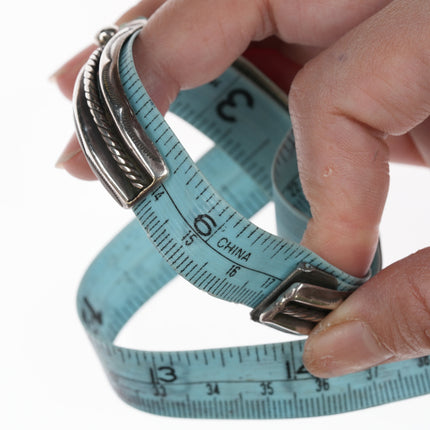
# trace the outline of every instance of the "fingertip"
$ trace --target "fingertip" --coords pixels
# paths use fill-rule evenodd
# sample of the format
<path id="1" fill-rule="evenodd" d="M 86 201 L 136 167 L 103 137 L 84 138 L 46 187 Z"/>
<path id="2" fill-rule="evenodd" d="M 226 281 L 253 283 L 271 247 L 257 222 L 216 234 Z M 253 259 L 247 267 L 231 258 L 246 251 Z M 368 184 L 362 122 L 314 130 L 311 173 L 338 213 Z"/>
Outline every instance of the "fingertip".
<path id="1" fill-rule="evenodd" d="M 81 68 L 95 49 L 95 45 L 91 45 L 86 48 L 77 54 L 63 65 L 48 78 L 53 83 L 57 85 L 60 90 L 67 98 L 71 100 L 73 96 L 73 90 L 76 78 Z"/>
<path id="2" fill-rule="evenodd" d="M 68 173 L 77 178 L 85 180 L 95 180 L 96 178 L 94 174 L 89 166 L 77 140 L 76 136 L 73 136 L 69 143 L 64 150 L 57 161 L 55 167 L 66 170 Z"/>
<path id="3" fill-rule="evenodd" d="M 366 226 L 351 228 L 347 226 L 343 227 L 341 223 L 337 223 L 335 219 L 328 223 L 311 219 L 304 234 L 301 244 L 310 249 L 331 264 L 349 274 L 356 277 L 361 278 L 367 275 L 377 248 L 378 238 L 378 229 Z"/>

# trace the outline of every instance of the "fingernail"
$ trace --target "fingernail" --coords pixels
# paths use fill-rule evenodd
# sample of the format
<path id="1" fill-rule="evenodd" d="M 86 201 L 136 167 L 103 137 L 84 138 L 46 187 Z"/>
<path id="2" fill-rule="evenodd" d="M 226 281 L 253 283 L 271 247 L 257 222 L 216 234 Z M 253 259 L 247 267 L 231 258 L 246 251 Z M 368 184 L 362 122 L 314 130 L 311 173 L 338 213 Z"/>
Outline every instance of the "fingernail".
<path id="1" fill-rule="evenodd" d="M 71 149 L 67 146 L 60 156 L 55 164 L 56 169 L 57 168 L 64 168 L 64 164 L 80 153 L 82 151 L 79 149 Z"/>
<path id="2" fill-rule="evenodd" d="M 305 346 L 303 358 L 304 364 L 311 373 L 321 377 L 331 377 L 338 376 L 363 370 L 380 364 L 391 358 L 394 355 L 384 347 L 375 334 L 367 324 L 360 321 L 350 321 L 331 326 L 324 330 L 310 336 Z"/>

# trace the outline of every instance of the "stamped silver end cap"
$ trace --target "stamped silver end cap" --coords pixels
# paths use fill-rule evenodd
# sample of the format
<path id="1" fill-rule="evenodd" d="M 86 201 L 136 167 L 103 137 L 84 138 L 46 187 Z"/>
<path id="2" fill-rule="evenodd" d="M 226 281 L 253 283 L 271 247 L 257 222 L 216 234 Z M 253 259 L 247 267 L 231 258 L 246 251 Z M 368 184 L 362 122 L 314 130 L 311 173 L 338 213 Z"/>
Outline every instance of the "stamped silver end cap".
<path id="1" fill-rule="evenodd" d="M 168 175 L 168 168 L 154 144 L 138 121 L 123 90 L 119 73 L 119 57 L 122 46 L 131 34 L 143 27 L 145 20 L 138 20 L 115 33 L 115 28 L 110 28 L 107 36 L 102 39 L 107 43 L 94 51 L 90 58 L 81 71 L 75 86 L 73 102 L 76 132 L 84 154 L 94 173 L 116 201 L 123 207 L 128 208 L 161 183 Z"/>
<path id="2" fill-rule="evenodd" d="M 302 264 L 251 312 L 251 319 L 285 332 L 302 335 L 308 335 L 315 326 L 333 310 L 337 308 L 350 293 L 336 290 L 337 284 L 336 278 L 307 264 Z"/>

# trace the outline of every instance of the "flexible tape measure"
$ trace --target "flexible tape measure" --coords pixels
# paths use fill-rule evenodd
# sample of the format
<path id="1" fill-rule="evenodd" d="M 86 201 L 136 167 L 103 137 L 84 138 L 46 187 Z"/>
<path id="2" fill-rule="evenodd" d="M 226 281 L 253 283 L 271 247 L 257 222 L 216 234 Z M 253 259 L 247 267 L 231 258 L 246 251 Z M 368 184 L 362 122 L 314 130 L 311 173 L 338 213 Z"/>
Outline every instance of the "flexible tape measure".
<path id="1" fill-rule="evenodd" d="M 150 99 L 139 79 L 133 62 L 132 43 L 145 21 L 137 20 L 120 29 L 109 29 L 99 34 L 102 46 L 94 52 L 77 81 L 74 98 L 75 118 L 79 140 L 93 170 L 118 202 L 133 209 L 137 219 L 127 226 L 97 257 L 87 271 L 80 285 L 77 301 L 79 315 L 114 389 L 123 400 L 135 407 L 154 414 L 193 418 L 280 418 L 305 417 L 345 412 L 430 393 L 430 357 L 384 365 L 351 375 L 328 379 L 315 378 L 306 371 L 301 360 L 303 340 L 285 343 L 208 350 L 157 352 L 132 350 L 115 345 L 115 337 L 133 314 L 161 288 L 178 274 L 200 289 L 218 298 L 249 306 L 254 320 L 285 331 L 305 334 L 351 292 L 365 281 L 346 274 L 298 244 L 310 214 L 300 184 L 287 102 L 282 92 L 244 60 L 239 60 L 216 80 L 199 88 L 182 92 L 170 109 L 210 137 L 217 144 L 195 165 Z M 275 200 L 280 236 L 272 235 L 247 220 L 271 199 Z M 379 250 L 372 265 L 373 274 L 381 267 Z"/>

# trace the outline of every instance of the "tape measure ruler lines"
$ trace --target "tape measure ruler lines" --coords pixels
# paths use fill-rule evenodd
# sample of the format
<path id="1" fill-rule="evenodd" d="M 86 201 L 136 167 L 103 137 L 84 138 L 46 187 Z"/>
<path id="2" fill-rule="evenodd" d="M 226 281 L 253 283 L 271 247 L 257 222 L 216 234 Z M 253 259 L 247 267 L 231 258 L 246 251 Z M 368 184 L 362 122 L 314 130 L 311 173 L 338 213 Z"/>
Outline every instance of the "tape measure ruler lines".
<path id="1" fill-rule="evenodd" d="M 305 333 L 364 281 L 340 271 L 298 244 L 309 216 L 309 207 L 301 191 L 286 99 L 278 89 L 244 60 L 240 60 L 213 82 L 196 89 L 182 92 L 170 109 L 208 135 L 216 144 L 197 164 L 193 162 L 153 104 L 141 83 L 134 66 L 132 51 L 133 40 L 144 24 L 144 20 L 138 20 L 117 31 L 111 30 L 106 44 L 96 51 L 83 70 L 75 88 L 75 118 L 78 136 L 90 164 L 108 190 L 123 206 L 132 207 L 137 219 L 124 229 L 97 257 L 82 280 L 77 299 L 79 314 L 113 387 L 122 399 L 139 409 L 162 415 L 198 418 L 280 418 L 312 416 L 345 412 L 419 395 L 430 392 L 428 358 L 380 366 L 367 371 L 328 380 L 313 377 L 306 371 L 301 360 L 303 340 L 285 343 L 208 350 L 157 352 L 132 350 L 114 345 L 115 337 L 137 309 L 178 273 L 198 288 L 224 300 L 250 306 L 252 319 L 283 330 Z M 277 204 L 277 217 L 283 237 L 272 235 L 247 220 L 272 198 Z M 373 273 L 380 269 L 379 251 L 372 266 Z"/>

